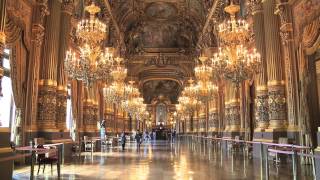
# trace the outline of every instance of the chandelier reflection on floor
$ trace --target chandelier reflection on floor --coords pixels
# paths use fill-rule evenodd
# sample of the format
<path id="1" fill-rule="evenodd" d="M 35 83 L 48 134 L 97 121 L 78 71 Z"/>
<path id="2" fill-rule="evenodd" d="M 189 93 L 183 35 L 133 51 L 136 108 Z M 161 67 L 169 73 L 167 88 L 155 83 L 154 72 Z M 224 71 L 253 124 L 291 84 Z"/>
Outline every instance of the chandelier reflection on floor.
<path id="1" fill-rule="evenodd" d="M 85 7 L 85 11 L 86 11 L 90 14 L 89 19 L 83 19 L 79 21 L 76 30 L 76 37 L 80 46 L 78 47 L 79 51 L 68 50 L 66 54 L 65 63 L 65 70 L 70 78 L 83 81 L 88 87 L 97 80 L 105 80 L 109 78 L 110 67 L 113 61 L 113 52 L 108 48 L 102 49 L 101 44 L 106 37 L 106 31 L 107 25 L 94 16 L 100 12 L 100 8 L 92 4 L 89 6 Z"/>
<path id="2" fill-rule="evenodd" d="M 252 78 L 254 74 L 258 73 L 260 68 L 261 62 L 261 58 L 259 53 L 254 49 L 249 51 L 246 46 L 250 36 L 249 25 L 245 20 L 236 20 L 236 14 L 240 9 L 240 5 L 235 5 L 232 3 L 224 9 L 230 16 L 230 20 L 228 20 L 219 25 L 218 29 L 218 33 L 222 43 L 223 47 L 219 48 L 219 52 L 214 55 L 212 59 L 212 65 L 214 72 L 219 74 L 223 74 L 225 78 L 238 85 L 243 81 L 247 80 Z"/>

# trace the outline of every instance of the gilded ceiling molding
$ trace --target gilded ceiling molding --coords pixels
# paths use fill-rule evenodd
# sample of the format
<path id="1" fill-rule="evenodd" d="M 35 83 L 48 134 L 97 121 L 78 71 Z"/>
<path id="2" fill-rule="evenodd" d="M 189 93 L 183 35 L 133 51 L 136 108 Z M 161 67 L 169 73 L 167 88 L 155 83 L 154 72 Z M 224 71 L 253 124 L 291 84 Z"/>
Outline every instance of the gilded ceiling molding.
<path id="1" fill-rule="evenodd" d="M 204 25 L 202 29 L 199 33 L 198 39 L 199 39 L 197 43 L 196 47 L 201 47 L 202 42 L 200 42 L 204 40 L 203 36 L 207 33 L 207 29 L 210 24 L 210 23 L 212 20 L 213 14 L 214 16 L 215 11 L 219 11 L 219 9 L 217 8 L 220 2 L 221 4 L 222 0 L 216 0 L 212 5 L 212 6 L 210 10 Z M 209 31 L 210 33 L 210 30 Z"/>
<path id="2" fill-rule="evenodd" d="M 119 25 L 116 20 L 112 12 L 110 4 L 108 0 L 103 0 L 104 4 L 105 4 L 110 17 L 112 21 L 112 23 L 115 28 L 116 32 L 118 36 L 117 39 L 119 43 L 120 53 L 121 55 L 123 50 L 124 52 L 125 50 L 125 45 L 124 41 L 123 34 L 120 30 Z"/>

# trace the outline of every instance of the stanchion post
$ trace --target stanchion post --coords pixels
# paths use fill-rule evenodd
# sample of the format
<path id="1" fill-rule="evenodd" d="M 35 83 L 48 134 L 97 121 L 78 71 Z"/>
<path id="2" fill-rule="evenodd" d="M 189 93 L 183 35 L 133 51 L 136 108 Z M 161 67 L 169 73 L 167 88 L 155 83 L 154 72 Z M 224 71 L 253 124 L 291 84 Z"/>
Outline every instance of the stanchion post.
<path id="1" fill-rule="evenodd" d="M 30 176 L 30 180 L 33 180 L 34 178 L 34 170 L 35 156 L 35 151 L 32 150 L 31 154 L 32 152 L 31 157 L 31 169 Z"/>
<path id="2" fill-rule="evenodd" d="M 269 171 L 268 156 L 268 146 L 266 147 L 265 156 L 265 176 L 266 178 L 264 179 L 269 180 Z"/>
<path id="3" fill-rule="evenodd" d="M 60 175 L 61 171 L 60 173 L 61 168 L 60 170 L 61 166 L 60 164 L 61 162 L 61 153 L 59 147 L 58 149 L 58 153 L 57 151 L 58 156 L 57 167 L 58 179 L 60 179 Z"/>
<path id="4" fill-rule="evenodd" d="M 312 164 L 313 176 L 315 180 L 317 179 L 315 165 L 315 161 L 314 152 L 311 148 L 311 153 L 312 157 L 311 158 Z"/>
<path id="5" fill-rule="evenodd" d="M 263 155 L 264 157 L 263 150 L 263 145 L 260 141 L 260 168 L 261 166 L 260 170 L 261 174 L 261 179 L 263 179 Z"/>
<path id="6" fill-rule="evenodd" d="M 296 180 L 297 180 L 297 153 L 294 149 L 293 152 L 292 157 L 292 161 L 293 175 L 293 179 Z"/>

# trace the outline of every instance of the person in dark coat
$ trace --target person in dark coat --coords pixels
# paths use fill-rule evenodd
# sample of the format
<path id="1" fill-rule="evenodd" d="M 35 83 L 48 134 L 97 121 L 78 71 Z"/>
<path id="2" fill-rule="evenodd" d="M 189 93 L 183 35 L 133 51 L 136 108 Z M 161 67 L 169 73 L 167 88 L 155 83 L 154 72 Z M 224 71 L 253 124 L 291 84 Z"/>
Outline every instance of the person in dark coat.
<path id="1" fill-rule="evenodd" d="M 137 144 L 137 148 L 139 151 L 141 143 L 142 142 L 141 137 L 140 131 L 138 129 L 135 136 L 135 139 Z"/>
<path id="2" fill-rule="evenodd" d="M 122 150 L 124 151 L 125 150 L 125 146 L 126 140 L 125 132 L 122 132 L 121 136 L 121 140 Z"/>

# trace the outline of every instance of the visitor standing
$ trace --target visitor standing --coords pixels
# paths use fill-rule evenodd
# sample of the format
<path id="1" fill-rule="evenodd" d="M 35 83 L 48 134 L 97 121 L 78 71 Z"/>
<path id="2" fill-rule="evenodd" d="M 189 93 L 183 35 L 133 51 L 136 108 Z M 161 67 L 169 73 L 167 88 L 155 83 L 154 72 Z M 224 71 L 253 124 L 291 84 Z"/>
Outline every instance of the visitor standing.
<path id="1" fill-rule="evenodd" d="M 122 150 L 124 151 L 125 150 L 125 146 L 126 140 L 125 132 L 123 131 L 121 135 L 121 140 Z"/>
<path id="2" fill-rule="evenodd" d="M 141 143 L 142 139 L 141 141 L 141 135 L 139 130 L 137 130 L 135 137 L 135 138 L 137 145 L 137 150 L 141 149 L 140 148 Z"/>
<path id="3" fill-rule="evenodd" d="M 153 140 L 156 140 L 156 133 L 157 132 L 153 131 Z"/>

